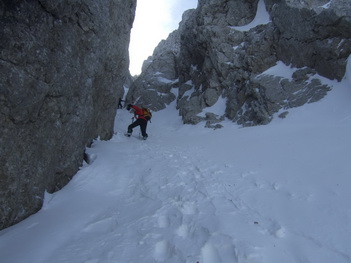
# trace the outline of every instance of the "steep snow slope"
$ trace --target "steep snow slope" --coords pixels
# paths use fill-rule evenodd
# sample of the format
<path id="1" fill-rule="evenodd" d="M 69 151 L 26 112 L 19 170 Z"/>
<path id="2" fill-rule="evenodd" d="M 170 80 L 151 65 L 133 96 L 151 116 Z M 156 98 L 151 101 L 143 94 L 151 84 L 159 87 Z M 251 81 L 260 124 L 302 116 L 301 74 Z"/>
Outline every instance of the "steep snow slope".
<path id="1" fill-rule="evenodd" d="M 231 263 L 235 262 L 276 263 L 316 262 L 321 263 L 346 263 L 351 261 L 351 193 L 350 189 L 351 181 L 351 91 L 349 82 L 337 83 L 321 79 L 334 85 L 333 90 L 322 101 L 291 110 L 286 120 L 277 118 L 269 125 L 249 128 L 242 128 L 228 121 L 223 124 L 225 128 L 217 130 L 204 129 L 202 124 L 195 126 L 183 125 L 173 105 L 160 112 L 156 112 L 148 128 L 149 140 L 143 141 L 138 139 L 138 128 L 134 132 L 135 137 L 127 138 L 123 134 L 132 116 L 125 110 L 118 110 L 115 127 L 116 134 L 111 141 L 96 141 L 88 151 L 96 160 L 90 165 L 85 164 L 66 188 L 54 194 L 47 194 L 43 209 L 23 222 L 0 232 L 0 258 L 3 263 L 35 262 L 68 263 L 142 262 Z"/>

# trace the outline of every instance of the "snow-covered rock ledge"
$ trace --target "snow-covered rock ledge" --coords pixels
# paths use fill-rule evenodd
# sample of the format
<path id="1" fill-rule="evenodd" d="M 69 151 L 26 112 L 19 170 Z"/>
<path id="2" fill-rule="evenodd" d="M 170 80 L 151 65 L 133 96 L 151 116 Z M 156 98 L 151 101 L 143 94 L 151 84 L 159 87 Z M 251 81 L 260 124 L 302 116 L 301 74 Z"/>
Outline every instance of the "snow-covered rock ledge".
<path id="1" fill-rule="evenodd" d="M 174 89 L 178 89 L 176 100 L 180 115 L 185 123 L 194 124 L 206 120 L 206 127 L 215 127 L 212 124 L 226 118 L 246 126 L 268 124 L 276 112 L 320 100 L 331 88 L 328 84 L 322 83 L 316 77 L 320 76 L 340 81 L 344 77 L 347 59 L 351 52 L 351 2 L 343 0 L 327 1 L 275 1 L 271 0 L 239 1 L 201 1 L 197 9 L 188 11 L 178 30 L 172 33 L 168 39 L 160 43 L 141 75 L 134 83 L 128 95 L 130 102 L 138 102 L 153 106 L 155 110 L 160 110 L 172 101 Z M 289 77 L 262 74 L 266 71 L 277 66 L 295 70 Z M 172 80 L 180 80 L 170 87 L 168 83 L 154 82 L 153 77 L 154 72 L 162 72 Z M 216 102 L 226 100 L 226 105 L 219 115 L 211 109 Z M 168 93 L 156 94 L 165 87 L 169 88 Z"/>

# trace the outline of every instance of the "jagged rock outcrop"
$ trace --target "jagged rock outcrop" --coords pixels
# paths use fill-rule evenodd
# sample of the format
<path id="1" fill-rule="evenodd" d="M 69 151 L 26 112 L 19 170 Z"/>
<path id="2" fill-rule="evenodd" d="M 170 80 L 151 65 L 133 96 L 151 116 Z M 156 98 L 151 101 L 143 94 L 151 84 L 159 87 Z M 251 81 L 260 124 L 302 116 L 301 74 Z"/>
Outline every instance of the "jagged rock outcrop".
<path id="1" fill-rule="evenodd" d="M 286 64 L 291 64 L 297 67 L 307 67 L 315 69 L 319 74 L 328 78 L 341 80 L 345 72 L 345 59 L 350 54 L 351 22 L 351 2 L 343 0 L 325 1 L 305 1 L 302 3 L 299 1 L 291 1 L 283 2 L 278 5 L 273 5 L 270 12 L 274 24 L 279 32 L 279 38 L 277 42 L 277 57 Z"/>
<path id="2" fill-rule="evenodd" d="M 128 92 L 127 98 L 127 103 L 139 104 L 155 111 L 163 109 L 170 103 L 176 99 L 176 94 L 172 93 L 172 88 L 177 86 L 178 80 L 177 62 L 180 51 L 180 30 L 184 22 L 182 22 L 179 27 L 180 29 L 173 32 L 168 36 L 167 40 L 162 40 L 155 49 L 152 56 L 145 60 L 142 67 L 142 74 L 135 80 L 130 89 L 133 92 Z M 183 13 L 183 21 L 186 21 L 192 11 L 190 10 Z"/>
<path id="3" fill-rule="evenodd" d="M 161 58 L 170 50 L 157 48 L 127 96 L 133 100 L 137 99 L 157 110 L 167 105 L 176 94 L 177 106 L 185 123 L 195 124 L 201 121 L 206 121 L 206 127 L 215 127 L 225 117 L 245 126 L 265 124 L 270 122 L 273 115 L 279 111 L 319 100 L 326 95 L 330 87 L 321 84 L 314 76 L 318 74 L 327 78 L 340 80 L 344 77 L 346 61 L 351 52 L 351 2 L 346 0 L 290 1 L 257 0 L 245 1 L 206 0 L 200 2 L 197 9 L 189 12 L 174 35 L 179 35 L 179 52 L 172 57 L 172 63 Z M 170 99 L 159 104 L 161 95 L 156 90 L 162 90 L 165 85 L 160 82 L 156 85 L 151 81 L 157 72 L 173 71 L 177 74 L 168 80 L 172 82 L 162 95 Z M 281 61 L 297 70 L 291 77 L 278 77 L 263 73 Z M 213 114 L 209 108 L 220 100 L 226 100 L 225 113 Z M 174 42 L 171 38 L 164 41 L 169 47 Z"/>
<path id="4" fill-rule="evenodd" d="M 113 133 L 113 125 L 117 104 L 117 98 L 123 95 L 123 84 L 128 73 L 129 59 L 128 51 L 130 32 L 134 18 L 136 0 L 117 1 L 117 0 L 98 1 L 93 0 L 15 1 L 0 1 L 0 164 L 0 230 L 21 220 L 40 209 L 45 191 L 52 192 L 62 188 L 77 171 L 82 162 L 85 148 L 94 138 L 109 139 Z"/>

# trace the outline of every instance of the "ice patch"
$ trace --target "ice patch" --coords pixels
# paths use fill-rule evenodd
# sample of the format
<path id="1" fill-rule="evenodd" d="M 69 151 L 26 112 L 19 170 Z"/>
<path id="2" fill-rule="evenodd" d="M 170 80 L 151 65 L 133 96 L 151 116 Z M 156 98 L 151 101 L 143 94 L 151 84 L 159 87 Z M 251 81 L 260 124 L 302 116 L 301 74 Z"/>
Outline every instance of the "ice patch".
<path id="1" fill-rule="evenodd" d="M 167 84 L 173 84 L 178 82 L 178 79 L 174 80 L 172 80 L 162 77 L 157 77 L 158 82 L 164 83 Z"/>
<path id="2" fill-rule="evenodd" d="M 208 112 L 213 113 L 219 116 L 221 116 L 225 114 L 226 105 L 227 101 L 227 98 L 225 98 L 219 97 L 219 98 L 215 104 L 213 106 L 205 108 L 202 112 L 197 115 L 204 118 Z"/>
<path id="3" fill-rule="evenodd" d="M 259 25 L 263 24 L 267 24 L 270 22 L 271 22 L 269 14 L 266 9 L 265 4 L 263 0 L 260 0 L 258 4 L 256 15 L 253 21 L 250 23 L 244 26 L 236 26 L 230 27 L 233 29 L 244 32 L 244 31 L 248 31 L 253 28 Z"/>
<path id="4" fill-rule="evenodd" d="M 293 68 L 284 64 L 282 61 L 278 61 L 275 66 L 272 67 L 268 69 L 259 75 L 257 77 L 261 75 L 274 75 L 272 76 L 282 77 L 287 79 L 292 80 L 292 76 L 293 74 L 296 70 L 296 68 Z"/>
<path id="5" fill-rule="evenodd" d="M 321 7 L 325 9 L 331 8 L 330 7 L 332 0 L 330 1 L 324 5 L 322 6 Z"/>

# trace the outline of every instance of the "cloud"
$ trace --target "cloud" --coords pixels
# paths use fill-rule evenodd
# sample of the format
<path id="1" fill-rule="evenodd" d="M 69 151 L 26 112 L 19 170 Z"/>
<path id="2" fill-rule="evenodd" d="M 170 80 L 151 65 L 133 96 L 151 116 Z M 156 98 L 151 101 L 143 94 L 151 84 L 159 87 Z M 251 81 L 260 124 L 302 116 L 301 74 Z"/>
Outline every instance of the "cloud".
<path id="1" fill-rule="evenodd" d="M 197 0 L 138 0 L 135 19 L 131 34 L 131 40 L 129 48 L 130 60 L 130 71 L 132 75 L 140 74 L 143 61 L 149 56 L 152 55 L 154 49 L 162 39 L 166 39 L 173 30 L 177 29 L 183 12 L 191 8 L 196 8 L 197 4 Z"/>

